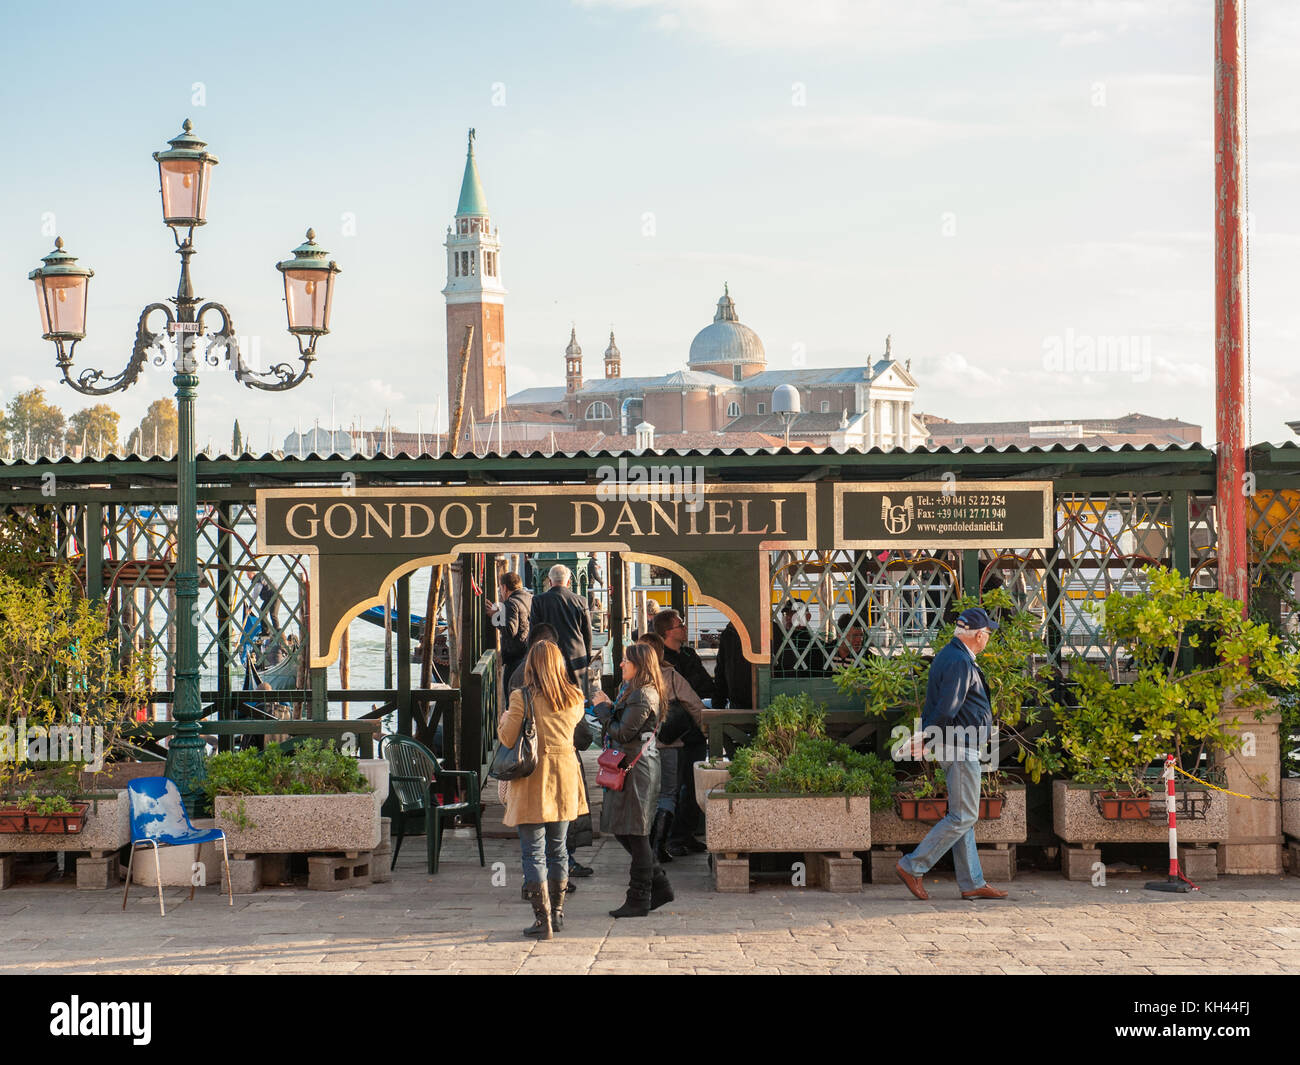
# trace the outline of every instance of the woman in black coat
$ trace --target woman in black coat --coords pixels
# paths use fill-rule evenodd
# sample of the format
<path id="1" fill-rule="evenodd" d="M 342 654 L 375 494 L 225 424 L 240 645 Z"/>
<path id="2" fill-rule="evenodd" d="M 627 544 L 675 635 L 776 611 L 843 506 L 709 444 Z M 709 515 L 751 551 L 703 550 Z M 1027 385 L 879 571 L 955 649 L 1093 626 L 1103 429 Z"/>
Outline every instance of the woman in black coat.
<path id="1" fill-rule="evenodd" d="M 592 707 L 603 724 L 603 744 L 623 752 L 623 767 L 630 766 L 622 791 L 605 790 L 600 821 L 602 833 L 611 833 L 631 856 L 630 882 L 624 906 L 610 912 L 615 918 L 641 916 L 674 898 L 668 879 L 648 843 L 660 792 L 661 768 L 655 737 L 667 704 L 655 649 L 641 643 L 627 647 L 621 669 L 624 683 L 616 702 L 611 705 L 606 697 Z"/>

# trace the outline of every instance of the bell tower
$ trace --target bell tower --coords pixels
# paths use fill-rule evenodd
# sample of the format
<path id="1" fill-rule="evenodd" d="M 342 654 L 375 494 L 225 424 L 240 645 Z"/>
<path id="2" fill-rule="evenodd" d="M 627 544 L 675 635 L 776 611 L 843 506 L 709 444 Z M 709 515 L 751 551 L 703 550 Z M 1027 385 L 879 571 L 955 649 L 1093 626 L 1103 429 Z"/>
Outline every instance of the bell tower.
<path id="1" fill-rule="evenodd" d="M 448 411 L 454 409 L 466 325 L 474 326 L 464 400 L 466 425 L 471 415 L 480 422 L 494 414 L 504 403 L 506 380 L 504 333 L 504 288 L 501 282 L 499 230 L 492 226 L 475 158 L 475 130 L 470 128 L 464 173 L 454 222 L 447 230 L 447 281 L 442 293 L 446 299 Z"/>

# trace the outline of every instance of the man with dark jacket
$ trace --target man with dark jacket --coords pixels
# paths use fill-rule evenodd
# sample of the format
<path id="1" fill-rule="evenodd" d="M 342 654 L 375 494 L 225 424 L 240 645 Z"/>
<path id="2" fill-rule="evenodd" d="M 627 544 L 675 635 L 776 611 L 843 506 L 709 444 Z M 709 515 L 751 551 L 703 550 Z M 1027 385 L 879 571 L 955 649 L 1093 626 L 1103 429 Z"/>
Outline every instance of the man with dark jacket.
<path id="1" fill-rule="evenodd" d="M 557 632 L 557 644 L 566 662 L 570 680 L 589 696 L 589 681 L 587 672 L 592 650 L 592 636 L 589 610 L 586 603 L 568 588 L 572 576 L 566 566 L 556 564 L 549 572 L 550 589 L 532 598 L 530 624 L 550 624 Z"/>
<path id="2" fill-rule="evenodd" d="M 976 660 L 998 626 L 983 609 L 974 606 L 959 614 L 954 638 L 938 652 L 930 666 L 921 724 L 930 738 L 936 728 L 942 737 L 941 756 L 947 780 L 948 811 L 912 852 L 897 863 L 897 873 L 917 899 L 928 899 L 921 877 L 951 848 L 958 882 L 963 899 L 1005 898 L 1008 894 L 986 884 L 982 873 L 975 836 L 979 810 L 981 769 L 976 738 L 994 727 L 987 681 Z"/>
<path id="3" fill-rule="evenodd" d="M 517 573 L 509 572 L 501 577 L 500 584 L 501 602 L 485 604 L 492 615 L 492 624 L 500 629 L 503 676 L 508 681 L 515 668 L 522 663 L 529 646 L 530 614 L 533 595 L 523 587 L 523 581 Z"/>
<path id="4" fill-rule="evenodd" d="M 695 797 L 693 764 L 707 758 L 707 741 L 702 731 L 693 723 L 681 738 L 682 746 L 677 750 L 678 764 L 678 798 L 667 851 L 673 858 L 702 852 L 708 849 L 694 837 L 702 825 L 703 817 Z M 685 621 L 676 610 L 660 610 L 655 614 L 653 627 L 665 644 L 665 660 L 687 683 L 701 699 L 711 699 L 715 693 L 714 681 L 695 650 L 686 644 L 687 628 Z"/>
<path id="5" fill-rule="evenodd" d="M 713 709 L 753 709 L 751 664 L 744 656 L 739 634 L 734 623 L 729 622 L 720 635 L 713 679 L 714 687 L 712 705 Z"/>

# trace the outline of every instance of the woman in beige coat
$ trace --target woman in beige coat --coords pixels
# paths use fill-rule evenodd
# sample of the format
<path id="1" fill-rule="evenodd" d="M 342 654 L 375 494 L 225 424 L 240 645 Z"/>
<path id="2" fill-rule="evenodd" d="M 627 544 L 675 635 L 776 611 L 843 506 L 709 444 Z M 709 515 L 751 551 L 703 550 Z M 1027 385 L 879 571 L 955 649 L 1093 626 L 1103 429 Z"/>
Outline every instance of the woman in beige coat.
<path id="1" fill-rule="evenodd" d="M 568 878 L 567 831 L 569 822 L 588 810 L 573 744 L 574 731 L 584 712 L 584 696 L 568 679 L 566 664 L 556 644 L 541 640 L 529 650 L 524 667 L 524 687 L 512 692 L 506 713 L 499 720 L 498 737 L 502 744 L 513 747 L 522 729 L 526 708 L 531 711 L 536 729 L 537 766 L 530 775 L 511 781 L 507 792 L 504 824 L 519 829 L 526 896 L 534 908 L 535 924 L 524 932 L 546 940 L 563 927 L 563 907 Z"/>

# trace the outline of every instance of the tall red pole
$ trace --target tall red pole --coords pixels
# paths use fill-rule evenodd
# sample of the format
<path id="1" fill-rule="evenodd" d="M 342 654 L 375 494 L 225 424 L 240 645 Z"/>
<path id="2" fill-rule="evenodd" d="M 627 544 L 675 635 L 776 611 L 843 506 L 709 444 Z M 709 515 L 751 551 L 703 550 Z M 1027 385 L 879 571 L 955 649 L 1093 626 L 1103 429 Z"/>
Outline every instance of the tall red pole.
<path id="1" fill-rule="evenodd" d="M 1244 87 L 1240 62 L 1242 47 L 1241 0 L 1215 0 L 1215 117 L 1215 354 L 1217 474 L 1217 557 L 1219 590 L 1246 605 L 1248 593 L 1248 546 L 1246 538 L 1245 487 L 1244 327 L 1242 297 L 1244 271 L 1243 154 Z"/>

